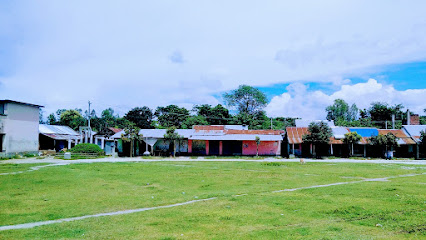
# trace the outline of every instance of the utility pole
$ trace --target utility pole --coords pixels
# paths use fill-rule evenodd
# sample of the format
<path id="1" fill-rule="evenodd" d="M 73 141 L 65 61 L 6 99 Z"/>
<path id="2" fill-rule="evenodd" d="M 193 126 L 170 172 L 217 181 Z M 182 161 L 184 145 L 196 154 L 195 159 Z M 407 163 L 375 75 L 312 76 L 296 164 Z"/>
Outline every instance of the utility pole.
<path id="1" fill-rule="evenodd" d="M 90 110 L 91 103 L 92 102 L 88 101 L 89 110 L 88 115 L 88 119 L 89 135 L 89 140 L 90 138 L 89 142 L 92 143 L 92 136 L 90 124 L 91 116 L 91 108 Z"/>
<path id="2" fill-rule="evenodd" d="M 270 118 L 271 124 L 271 130 L 273 130 L 273 128 L 272 117 Z"/>

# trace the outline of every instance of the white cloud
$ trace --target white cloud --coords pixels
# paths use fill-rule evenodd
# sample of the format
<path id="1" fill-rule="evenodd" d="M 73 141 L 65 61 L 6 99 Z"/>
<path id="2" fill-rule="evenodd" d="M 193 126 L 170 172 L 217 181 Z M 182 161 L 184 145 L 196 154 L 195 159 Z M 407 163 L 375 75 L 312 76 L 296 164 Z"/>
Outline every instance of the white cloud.
<path id="1" fill-rule="evenodd" d="M 426 89 L 410 89 L 402 91 L 396 90 L 393 86 L 377 82 L 375 79 L 369 79 L 367 82 L 350 85 L 342 85 L 340 89 L 331 94 L 326 94 L 321 91 L 309 91 L 306 85 L 298 83 L 291 84 L 287 87 L 287 91 L 281 95 L 273 97 L 271 101 L 266 108 L 268 116 L 277 116 L 300 117 L 307 119 L 325 119 L 326 114 L 325 109 L 327 106 L 332 104 L 335 99 L 343 99 L 350 104 L 355 103 L 360 109 L 369 108 L 372 102 L 385 102 L 391 105 L 402 103 L 407 108 L 416 113 L 422 114 L 426 106 L 425 97 L 426 99 Z"/>
<path id="2" fill-rule="evenodd" d="M 0 97 L 33 102 L 46 105 L 48 112 L 57 108 L 86 107 L 86 102 L 90 99 L 98 110 L 111 106 L 123 113 L 132 107 L 146 105 L 152 107 L 175 103 L 187 106 L 198 103 L 218 103 L 213 95 L 236 87 L 241 84 L 260 86 L 301 81 L 330 82 L 336 87 L 350 82 L 340 77 L 348 74 L 355 75 L 373 71 L 377 66 L 401 63 L 426 59 L 426 16 L 424 12 L 426 1 L 395 2 L 383 1 L 339 1 L 335 0 L 315 1 L 274 1 L 270 2 L 224 1 L 201 2 L 185 0 L 174 2 L 148 1 L 66 1 L 43 0 L 39 1 L 10 1 L 0 5 Z M 306 92 L 321 100 L 323 92 Z"/>

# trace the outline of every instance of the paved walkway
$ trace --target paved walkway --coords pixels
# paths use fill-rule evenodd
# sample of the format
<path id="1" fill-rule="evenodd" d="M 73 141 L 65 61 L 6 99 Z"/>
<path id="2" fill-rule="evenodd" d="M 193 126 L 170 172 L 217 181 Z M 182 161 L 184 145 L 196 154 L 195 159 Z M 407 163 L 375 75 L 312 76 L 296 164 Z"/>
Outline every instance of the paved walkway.
<path id="1" fill-rule="evenodd" d="M 106 157 L 108 158 L 96 159 L 89 159 L 67 160 L 56 159 L 52 158 L 38 159 L 34 158 L 22 159 L 16 159 L 6 160 L 0 161 L 0 164 L 6 164 L 10 163 L 15 164 L 30 164 L 41 163 L 62 164 L 85 163 L 103 163 L 126 162 L 161 162 L 166 161 L 179 162 L 183 161 L 198 162 L 299 162 L 300 159 L 266 158 L 258 159 L 250 158 L 244 159 L 234 158 L 236 159 L 228 158 L 219 158 L 215 159 L 203 158 L 201 157 L 196 159 L 188 157 L 167 158 L 151 159 L 145 159 L 140 157 L 126 158 L 122 158 Z M 379 159 L 367 160 L 347 159 L 343 158 L 339 159 L 312 159 L 304 158 L 306 163 L 312 162 L 333 163 L 362 163 L 385 164 L 403 164 L 422 165 L 426 165 L 426 160 L 387 160 Z"/>
<path id="2" fill-rule="evenodd" d="M 104 213 L 89 215 L 82 216 L 78 217 L 66 218 L 61 219 L 44 221 L 29 223 L 20 224 L 14 225 L 0 226 L 0 231 L 21 229 L 25 229 L 32 228 L 40 226 L 53 224 L 57 223 L 68 222 L 86 219 L 91 218 L 95 218 L 107 216 L 121 215 L 147 211 L 152 210 L 175 207 L 194 203 L 204 201 L 208 201 L 217 199 L 217 197 L 213 197 L 211 198 L 195 200 L 167 205 L 135 209 Z M 270 192 L 271 193 L 291 192 L 299 190 L 308 189 L 327 187 L 339 185 L 360 183 L 364 182 L 375 181 L 389 181 L 389 179 L 403 177 L 409 177 L 421 175 L 426 174 L 425 172 L 421 174 L 409 174 L 379 178 L 369 178 L 361 180 L 348 182 L 340 182 L 321 185 L 317 185 L 295 188 L 278 190 Z M 233 195 L 233 197 L 239 197 L 246 196 L 249 194 L 239 194 L 237 195 Z"/>

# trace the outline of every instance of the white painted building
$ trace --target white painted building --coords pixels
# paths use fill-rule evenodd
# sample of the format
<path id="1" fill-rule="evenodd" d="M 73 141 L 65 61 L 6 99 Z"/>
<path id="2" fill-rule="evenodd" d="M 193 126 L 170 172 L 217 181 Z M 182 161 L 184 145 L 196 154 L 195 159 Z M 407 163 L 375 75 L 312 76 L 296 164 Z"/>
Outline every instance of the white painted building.
<path id="1" fill-rule="evenodd" d="M 43 106 L 10 100 L 0 100 L 0 156 L 8 156 L 21 153 L 37 153 L 39 148 L 39 108 Z"/>

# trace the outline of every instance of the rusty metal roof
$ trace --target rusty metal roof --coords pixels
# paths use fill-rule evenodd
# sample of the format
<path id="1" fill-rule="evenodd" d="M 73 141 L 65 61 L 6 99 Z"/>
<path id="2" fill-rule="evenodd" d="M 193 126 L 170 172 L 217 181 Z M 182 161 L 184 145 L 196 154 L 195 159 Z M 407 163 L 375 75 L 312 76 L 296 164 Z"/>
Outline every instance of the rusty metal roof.
<path id="1" fill-rule="evenodd" d="M 401 129 L 380 129 L 378 130 L 380 135 L 386 135 L 387 133 L 391 133 L 400 139 L 398 139 L 398 144 L 403 145 L 407 145 L 416 144 L 414 140 L 409 136 Z"/>
<path id="2" fill-rule="evenodd" d="M 303 135 L 308 134 L 308 128 L 306 127 L 287 127 L 286 129 L 288 142 L 291 144 L 299 144 L 303 142 L 302 139 Z"/>
<path id="3" fill-rule="evenodd" d="M 255 134 L 262 135 L 280 135 L 286 132 L 282 130 L 225 130 L 225 133 L 228 134 L 244 134 L 257 135 Z"/>

